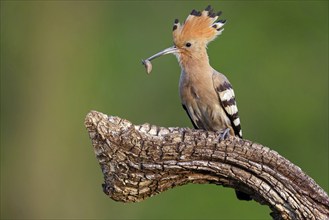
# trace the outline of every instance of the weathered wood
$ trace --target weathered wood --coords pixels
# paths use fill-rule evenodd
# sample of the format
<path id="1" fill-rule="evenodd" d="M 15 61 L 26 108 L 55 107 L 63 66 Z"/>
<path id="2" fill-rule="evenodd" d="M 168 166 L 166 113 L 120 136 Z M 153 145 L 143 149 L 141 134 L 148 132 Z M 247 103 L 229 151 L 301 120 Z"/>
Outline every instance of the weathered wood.
<path id="1" fill-rule="evenodd" d="M 98 160 L 101 166 L 105 181 L 103 188 L 104 192 L 114 200 L 124 202 L 138 202 L 171 188 L 189 183 L 211 183 L 231 187 L 250 194 L 252 198 L 262 204 L 268 205 L 273 211 L 272 215 L 273 219 L 329 219 L 329 198 L 325 191 L 318 185 L 298 167 L 274 151 L 262 145 L 234 137 L 230 137 L 223 141 L 219 141 L 220 133 L 184 128 L 164 128 L 147 124 L 135 125 L 128 121 L 117 117 L 109 116 L 92 110 L 86 117 L 85 122 Z"/>

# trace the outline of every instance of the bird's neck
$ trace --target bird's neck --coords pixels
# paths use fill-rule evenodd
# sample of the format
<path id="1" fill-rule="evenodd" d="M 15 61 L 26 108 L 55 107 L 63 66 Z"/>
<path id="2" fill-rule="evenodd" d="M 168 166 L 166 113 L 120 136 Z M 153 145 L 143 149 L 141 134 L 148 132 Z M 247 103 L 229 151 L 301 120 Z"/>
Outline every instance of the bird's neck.
<path id="1" fill-rule="evenodd" d="M 183 54 L 180 58 L 179 62 L 182 69 L 185 73 L 192 74 L 200 72 L 205 72 L 211 69 L 211 67 L 209 63 L 209 59 L 207 54 L 206 49 L 202 50 L 197 53 L 184 55 Z"/>

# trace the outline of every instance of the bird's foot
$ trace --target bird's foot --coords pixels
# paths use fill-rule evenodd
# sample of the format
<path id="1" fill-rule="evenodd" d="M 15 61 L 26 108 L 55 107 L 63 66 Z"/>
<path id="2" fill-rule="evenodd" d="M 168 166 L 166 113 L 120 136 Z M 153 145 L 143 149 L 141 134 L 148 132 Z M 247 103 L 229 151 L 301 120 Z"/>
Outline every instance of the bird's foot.
<path id="1" fill-rule="evenodd" d="M 218 141 L 222 141 L 228 138 L 230 134 L 229 135 L 230 128 L 226 128 L 223 133 L 219 136 Z"/>

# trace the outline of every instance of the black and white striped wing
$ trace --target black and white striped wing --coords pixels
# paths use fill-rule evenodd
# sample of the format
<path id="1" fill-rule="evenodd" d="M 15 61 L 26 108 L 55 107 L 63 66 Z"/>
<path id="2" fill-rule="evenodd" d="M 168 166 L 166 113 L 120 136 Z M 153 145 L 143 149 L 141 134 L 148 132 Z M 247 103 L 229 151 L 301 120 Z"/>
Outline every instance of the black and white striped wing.
<path id="1" fill-rule="evenodd" d="M 239 116 L 238 115 L 238 110 L 237 105 L 235 99 L 235 95 L 232 87 L 230 83 L 224 75 L 220 73 L 214 71 L 213 78 L 214 87 L 218 94 L 219 100 L 221 104 L 224 109 L 226 114 L 230 121 L 233 129 L 236 136 L 238 136 L 242 139 L 242 133 Z M 236 195 L 238 199 L 243 200 L 249 201 L 252 199 L 249 194 L 247 194 L 238 190 L 236 190 Z"/>
<path id="2" fill-rule="evenodd" d="M 218 94 L 219 100 L 221 104 L 224 109 L 226 114 L 230 121 L 235 134 L 241 138 L 242 138 L 242 133 L 240 121 L 238 113 L 238 110 L 236 102 L 235 97 L 234 91 L 230 83 L 225 76 L 219 73 L 215 72 L 213 75 L 213 79 L 214 87 Z"/>

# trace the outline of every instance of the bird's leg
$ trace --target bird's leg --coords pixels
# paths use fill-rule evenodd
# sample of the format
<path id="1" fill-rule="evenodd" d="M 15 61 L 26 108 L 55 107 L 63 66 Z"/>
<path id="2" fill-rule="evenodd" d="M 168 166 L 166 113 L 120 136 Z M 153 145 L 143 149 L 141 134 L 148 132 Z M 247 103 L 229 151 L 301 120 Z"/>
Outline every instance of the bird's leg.
<path id="1" fill-rule="evenodd" d="M 229 136 L 229 134 L 230 128 L 226 128 L 222 134 L 221 132 L 221 134 L 218 138 L 218 140 L 219 142 L 224 140 L 228 138 Z"/>
<path id="2" fill-rule="evenodd" d="M 224 140 L 229 137 L 229 134 L 230 128 L 226 128 L 222 134 L 221 136 L 221 140 Z"/>

